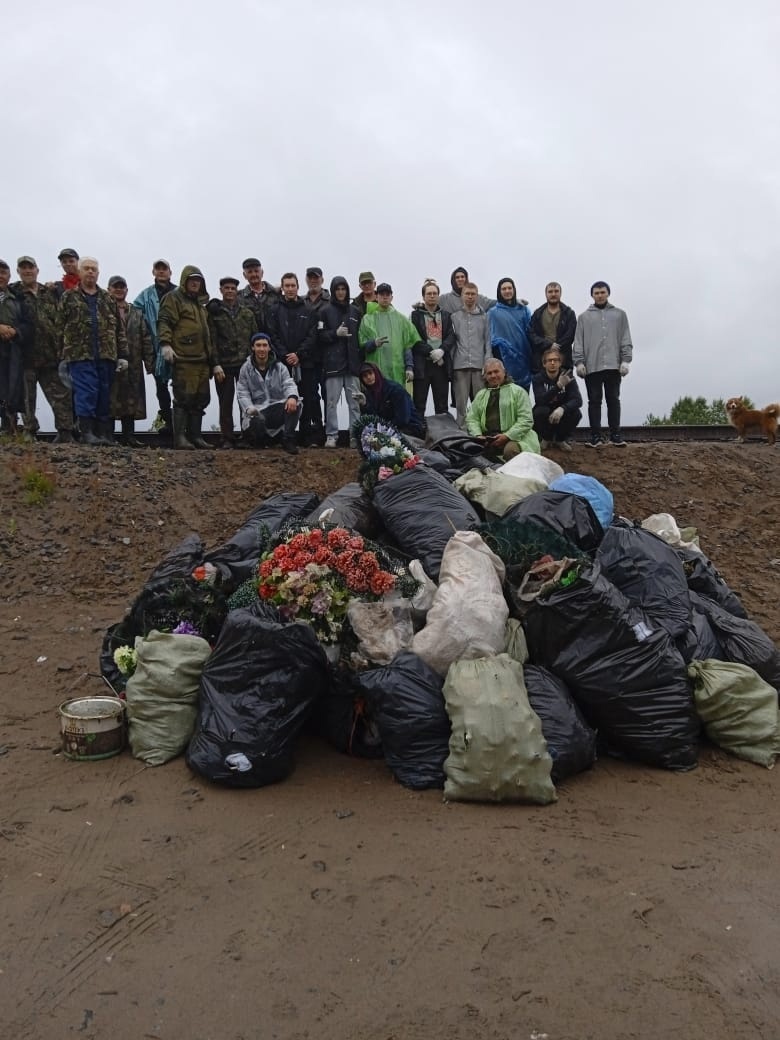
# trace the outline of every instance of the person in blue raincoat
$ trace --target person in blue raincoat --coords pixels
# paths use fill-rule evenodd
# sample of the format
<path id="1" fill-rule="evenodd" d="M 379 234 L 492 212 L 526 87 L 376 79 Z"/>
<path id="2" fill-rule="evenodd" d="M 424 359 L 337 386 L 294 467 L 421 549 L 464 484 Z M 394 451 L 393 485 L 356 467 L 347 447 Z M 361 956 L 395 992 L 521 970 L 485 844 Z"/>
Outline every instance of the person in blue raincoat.
<path id="1" fill-rule="evenodd" d="M 492 348 L 494 356 L 503 362 L 507 372 L 514 382 L 528 391 L 532 382 L 531 345 L 528 333 L 531 317 L 531 312 L 525 301 L 517 299 L 516 287 L 513 279 L 506 277 L 500 280 L 497 287 L 497 303 L 488 312 Z"/>

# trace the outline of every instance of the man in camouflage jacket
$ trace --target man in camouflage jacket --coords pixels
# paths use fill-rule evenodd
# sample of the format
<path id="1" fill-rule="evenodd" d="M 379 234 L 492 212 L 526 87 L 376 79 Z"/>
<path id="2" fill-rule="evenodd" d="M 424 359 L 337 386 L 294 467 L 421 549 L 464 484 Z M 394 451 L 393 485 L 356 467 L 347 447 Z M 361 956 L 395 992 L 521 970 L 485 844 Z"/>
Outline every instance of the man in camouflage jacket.
<path id="1" fill-rule="evenodd" d="M 186 265 L 182 270 L 179 288 L 163 297 L 160 306 L 157 328 L 161 357 L 172 366 L 174 444 L 176 448 L 207 448 L 211 446 L 202 438 L 202 418 L 210 400 L 209 380 L 212 373 L 219 383 L 224 379 L 224 372 L 218 362 L 209 331 L 206 307 L 208 300 L 205 280 L 200 269 L 192 265 Z"/>
<path id="2" fill-rule="evenodd" d="M 109 294 L 98 286 L 99 265 L 93 257 L 82 257 L 79 262 L 80 286 L 64 292 L 60 304 L 59 319 L 62 347 L 62 358 L 69 363 L 76 409 L 83 443 L 92 445 L 113 443 L 113 421 L 110 417 L 110 394 L 115 371 L 127 371 L 127 345 L 124 330 L 118 316 L 115 302 Z"/>
<path id="3" fill-rule="evenodd" d="M 226 375 L 221 382 L 216 381 L 216 389 L 219 402 L 219 413 L 222 448 L 232 448 L 235 443 L 233 413 L 236 382 L 242 365 L 249 355 L 251 339 L 254 332 L 261 331 L 255 312 L 238 298 L 238 279 L 233 277 L 222 277 L 219 283 L 222 300 L 210 300 L 207 308 L 209 331 L 219 364 Z"/>
<path id="4" fill-rule="evenodd" d="M 24 404 L 23 385 L 22 351 L 24 331 L 22 308 L 16 297 L 9 289 L 10 267 L 5 260 L 0 260 L 0 408 L 2 408 L 3 428 L 13 435 L 17 434 L 17 417 Z"/>
<path id="5" fill-rule="evenodd" d="M 53 414 L 57 435 L 55 440 L 61 444 L 73 441 L 73 405 L 71 389 L 65 386 L 59 378 L 60 347 L 58 321 L 58 299 L 56 290 L 38 281 L 39 267 L 32 256 L 21 256 L 17 263 L 18 281 L 11 286 L 24 311 L 26 328 L 23 356 L 24 378 L 24 425 L 26 438 L 34 439 L 39 427 L 37 416 L 37 389 L 39 385 Z"/>

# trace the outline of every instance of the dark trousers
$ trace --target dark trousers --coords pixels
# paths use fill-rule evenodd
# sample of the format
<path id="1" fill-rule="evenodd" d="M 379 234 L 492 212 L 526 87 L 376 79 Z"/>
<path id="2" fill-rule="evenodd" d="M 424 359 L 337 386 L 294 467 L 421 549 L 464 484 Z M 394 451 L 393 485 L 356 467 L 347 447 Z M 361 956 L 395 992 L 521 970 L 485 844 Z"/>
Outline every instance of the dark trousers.
<path id="1" fill-rule="evenodd" d="M 100 422 L 110 422 L 110 400 L 111 388 L 116 366 L 116 361 L 102 359 L 98 361 L 83 360 L 70 363 L 70 372 L 72 381 L 76 415 L 80 417 L 94 419 Z"/>
<path id="2" fill-rule="evenodd" d="M 220 431 L 223 438 L 228 438 L 232 437 L 234 430 L 233 410 L 237 377 L 240 371 L 240 367 L 222 366 L 225 373 L 225 378 L 221 383 L 215 381 L 216 392 L 219 403 L 219 415 Z"/>
<path id="3" fill-rule="evenodd" d="M 160 413 L 165 423 L 170 425 L 171 419 L 171 413 L 172 401 L 167 379 L 163 379 L 155 375 L 155 380 L 156 394 Z"/>
<path id="4" fill-rule="evenodd" d="M 540 405 L 533 408 L 533 415 L 534 429 L 540 439 L 559 442 L 568 439 L 581 420 L 582 414 L 580 410 L 566 410 L 558 424 L 550 424 L 549 419 L 550 412 L 554 410 L 547 406 Z"/>
<path id="5" fill-rule="evenodd" d="M 432 393 L 434 406 L 434 414 L 441 414 L 448 411 L 449 401 L 450 382 L 446 367 L 442 365 L 438 365 L 426 359 L 424 373 L 422 377 L 415 376 L 413 386 L 413 400 L 416 408 L 421 417 L 425 415 L 429 389 Z"/>
<path id="6" fill-rule="evenodd" d="M 621 419 L 620 396 L 621 376 L 619 371 L 615 369 L 596 372 L 585 376 L 585 381 L 588 397 L 588 415 L 591 434 L 598 435 L 601 431 L 601 422 L 602 400 L 606 397 L 608 427 L 611 434 L 619 433 Z"/>
<path id="7" fill-rule="evenodd" d="M 15 426 L 17 413 L 22 412 L 24 408 L 24 384 L 22 354 L 22 346 L 18 338 L 13 340 L 0 343 L 0 399 L 4 404 L 6 410 L 12 417 Z"/>
<path id="8" fill-rule="evenodd" d="M 284 441 L 293 440 L 300 410 L 291 413 L 287 412 L 284 404 L 279 403 L 270 406 L 258 414 L 250 418 L 249 425 L 245 432 L 246 439 L 256 447 L 261 447 L 275 442 L 280 435 Z"/>
<path id="9" fill-rule="evenodd" d="M 313 368 L 301 368 L 298 384 L 299 392 L 303 405 L 301 414 L 300 429 L 301 436 L 304 441 L 321 436 L 324 432 L 323 421 L 319 391 L 319 371 Z"/>

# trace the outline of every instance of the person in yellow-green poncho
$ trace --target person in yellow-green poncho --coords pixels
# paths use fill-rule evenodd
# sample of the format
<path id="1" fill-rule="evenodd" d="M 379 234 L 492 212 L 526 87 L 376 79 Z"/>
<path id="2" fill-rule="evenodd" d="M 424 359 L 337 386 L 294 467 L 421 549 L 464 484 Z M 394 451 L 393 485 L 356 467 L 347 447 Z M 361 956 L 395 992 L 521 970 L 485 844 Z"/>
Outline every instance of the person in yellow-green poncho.
<path id="1" fill-rule="evenodd" d="M 486 387 L 477 393 L 467 412 L 465 423 L 468 433 L 483 444 L 485 455 L 490 458 L 507 460 L 522 452 L 540 454 L 540 443 L 533 427 L 533 414 L 528 394 L 523 388 L 512 382 L 501 361 L 491 358 L 484 363 L 483 371 Z"/>
<path id="2" fill-rule="evenodd" d="M 384 376 L 401 384 L 412 382 L 414 375 L 412 348 L 420 341 L 420 336 L 411 321 L 392 307 L 392 287 L 387 283 L 380 283 L 376 290 L 378 308 L 374 311 L 366 314 L 361 321 L 358 336 L 362 359 L 375 364 Z"/>

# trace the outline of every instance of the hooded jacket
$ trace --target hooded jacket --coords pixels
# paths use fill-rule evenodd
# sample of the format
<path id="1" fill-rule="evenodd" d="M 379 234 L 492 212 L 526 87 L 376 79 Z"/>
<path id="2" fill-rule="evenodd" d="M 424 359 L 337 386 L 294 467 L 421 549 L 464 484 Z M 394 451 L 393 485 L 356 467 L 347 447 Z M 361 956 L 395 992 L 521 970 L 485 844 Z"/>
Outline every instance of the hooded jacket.
<path id="1" fill-rule="evenodd" d="M 178 362 L 208 364 L 210 371 L 218 363 L 209 332 L 206 308 L 208 297 L 205 280 L 200 269 L 193 265 L 185 265 L 182 271 L 178 288 L 164 296 L 160 304 L 157 326 L 157 334 L 160 347 L 171 345 Z M 194 276 L 201 277 L 201 287 L 197 298 L 188 294 L 185 287 L 188 279 Z"/>
<path id="2" fill-rule="evenodd" d="M 455 275 L 462 272 L 466 277 L 466 281 L 469 281 L 468 271 L 463 267 L 456 267 L 451 274 L 450 279 L 452 291 L 441 295 L 439 301 L 439 305 L 443 311 L 451 315 L 458 310 L 462 308 L 461 292 L 455 287 Z M 489 310 L 497 301 L 480 294 L 477 295 L 477 304 L 485 311 Z"/>
<path id="3" fill-rule="evenodd" d="M 499 388 L 499 402 L 500 430 L 512 441 L 518 443 L 523 451 L 539 454 L 541 450 L 538 437 L 533 428 L 533 416 L 529 396 L 525 390 L 513 383 L 510 377 L 506 376 Z M 477 393 L 467 412 L 465 423 L 467 431 L 474 437 L 483 436 L 486 431 L 486 414 L 492 388 L 485 387 Z"/>
<path id="4" fill-rule="evenodd" d="M 366 398 L 366 404 L 361 406 L 361 413 L 375 415 L 392 423 L 401 431 L 417 437 L 424 437 L 424 425 L 410 395 L 401 384 L 384 376 L 378 366 L 365 361 L 360 367 L 361 374 L 368 369 L 374 371 L 375 381 L 372 386 L 368 386 L 361 381 L 361 389 Z"/>
<path id="5" fill-rule="evenodd" d="M 488 313 L 492 352 L 502 360 L 507 372 L 515 382 L 528 391 L 532 380 L 531 348 L 528 331 L 532 315 L 528 306 L 518 301 L 515 283 L 511 278 L 506 277 L 499 280 L 497 287 L 497 303 Z M 512 299 L 507 302 L 502 299 L 500 291 L 502 284 L 509 282 L 512 287 Z"/>
<path id="6" fill-rule="evenodd" d="M 324 325 L 319 334 L 322 356 L 322 366 L 324 378 L 339 376 L 357 376 L 360 368 L 360 353 L 358 341 L 358 335 L 361 318 L 360 312 L 350 301 L 350 290 L 346 279 L 337 275 L 331 280 L 329 303 L 319 311 L 319 319 Z M 346 300 L 341 304 L 336 300 L 335 291 L 340 286 L 345 286 L 347 290 Z M 349 337 L 337 336 L 336 331 L 343 323 L 349 330 Z"/>

